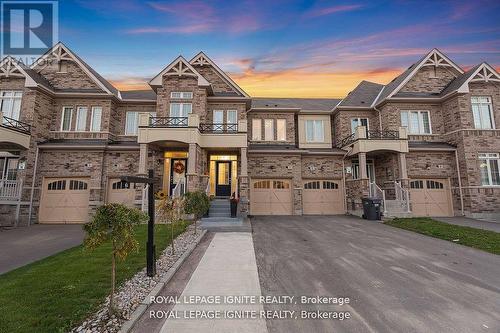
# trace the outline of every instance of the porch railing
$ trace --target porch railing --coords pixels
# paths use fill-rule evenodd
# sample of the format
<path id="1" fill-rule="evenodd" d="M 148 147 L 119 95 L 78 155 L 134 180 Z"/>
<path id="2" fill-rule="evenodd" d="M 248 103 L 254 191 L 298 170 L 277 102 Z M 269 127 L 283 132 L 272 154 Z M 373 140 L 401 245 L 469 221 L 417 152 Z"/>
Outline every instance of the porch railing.
<path id="1" fill-rule="evenodd" d="M 352 133 L 352 134 L 340 140 L 340 141 L 337 145 L 338 148 L 341 148 L 349 145 L 356 141 L 356 133 Z"/>
<path id="2" fill-rule="evenodd" d="M 411 211 L 410 208 L 409 191 L 401 186 L 401 183 L 397 181 L 394 182 L 395 186 L 395 194 L 396 200 L 400 202 L 401 203 L 401 207 L 407 211 L 408 213 Z"/>
<path id="3" fill-rule="evenodd" d="M 188 125 L 188 117 L 150 117 L 149 120 L 149 127 L 158 127 L 162 128 L 175 127 L 187 127 Z"/>
<path id="4" fill-rule="evenodd" d="M 372 139 L 381 140 L 379 139 L 386 140 L 398 140 L 399 138 L 399 131 L 387 130 L 380 131 L 376 130 L 368 130 L 367 133 L 367 138 L 368 140 Z"/>
<path id="5" fill-rule="evenodd" d="M 16 200 L 20 198 L 21 194 L 22 185 L 22 181 L 20 180 L 0 180 L 0 200 Z"/>
<path id="6" fill-rule="evenodd" d="M 28 124 L 15 119 L 8 117 L 4 116 L 2 117 L 2 121 L 0 124 L 1 127 L 7 128 L 20 132 L 24 134 L 28 134 L 29 135 L 31 131 L 31 126 Z"/>
<path id="7" fill-rule="evenodd" d="M 233 133 L 238 131 L 238 124 L 234 123 L 200 123 L 199 128 L 200 132 L 205 133 Z"/>
<path id="8" fill-rule="evenodd" d="M 385 202 L 386 200 L 385 195 L 385 191 L 380 188 L 375 182 L 370 182 L 369 187 L 369 197 L 381 199 L 383 208 L 383 212 L 385 216 L 386 214 L 386 206 Z"/>
<path id="9" fill-rule="evenodd" d="M 174 188 L 172 192 L 172 197 L 175 197 L 173 198 L 179 197 L 185 194 L 185 181 L 184 179 L 180 179 Z"/>

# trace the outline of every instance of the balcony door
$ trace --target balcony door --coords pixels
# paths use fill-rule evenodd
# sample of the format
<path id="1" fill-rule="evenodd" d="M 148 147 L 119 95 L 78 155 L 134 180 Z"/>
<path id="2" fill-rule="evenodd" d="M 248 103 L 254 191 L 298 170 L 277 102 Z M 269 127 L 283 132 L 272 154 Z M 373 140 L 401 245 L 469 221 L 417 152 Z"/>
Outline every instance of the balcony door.
<path id="1" fill-rule="evenodd" d="M 216 161 L 216 196 L 231 196 L 231 161 Z"/>
<path id="2" fill-rule="evenodd" d="M 214 110 L 213 113 L 213 130 L 216 131 L 223 131 L 224 123 L 224 111 L 222 110 Z"/>

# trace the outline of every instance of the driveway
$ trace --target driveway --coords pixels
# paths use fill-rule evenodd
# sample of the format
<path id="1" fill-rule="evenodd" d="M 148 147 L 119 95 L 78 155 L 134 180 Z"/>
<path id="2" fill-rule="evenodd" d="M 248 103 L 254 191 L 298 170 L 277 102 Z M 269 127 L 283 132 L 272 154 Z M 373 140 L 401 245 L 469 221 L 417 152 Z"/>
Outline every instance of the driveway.
<path id="1" fill-rule="evenodd" d="M 305 311 L 322 310 L 350 312 L 352 318 L 341 321 L 337 319 L 295 319 L 267 320 L 269 332 L 493 332 L 500 332 L 500 257 L 492 254 L 374 222 L 348 216 L 326 217 L 288 217 L 260 217 L 252 219 L 254 244 L 261 286 L 262 295 L 277 295 L 350 297 L 350 304 L 338 305 L 271 305 L 265 306 L 266 310 L 288 310 Z"/>
<path id="2" fill-rule="evenodd" d="M 78 245 L 82 243 L 84 236 L 82 225 L 33 225 L 33 226 L 1 231 L 0 234 L 0 274 L 44 258 L 64 250 Z"/>

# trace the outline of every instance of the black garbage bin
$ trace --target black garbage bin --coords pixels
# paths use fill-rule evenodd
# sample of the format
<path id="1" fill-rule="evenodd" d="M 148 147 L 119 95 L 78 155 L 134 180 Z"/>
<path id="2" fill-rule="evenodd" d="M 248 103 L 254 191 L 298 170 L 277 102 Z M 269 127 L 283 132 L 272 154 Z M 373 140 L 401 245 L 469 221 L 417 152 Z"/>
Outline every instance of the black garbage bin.
<path id="1" fill-rule="evenodd" d="M 364 219 L 373 220 L 381 220 L 382 213 L 381 210 L 382 204 L 382 200 L 377 198 L 364 198 L 362 199 L 363 209 L 363 217 Z"/>

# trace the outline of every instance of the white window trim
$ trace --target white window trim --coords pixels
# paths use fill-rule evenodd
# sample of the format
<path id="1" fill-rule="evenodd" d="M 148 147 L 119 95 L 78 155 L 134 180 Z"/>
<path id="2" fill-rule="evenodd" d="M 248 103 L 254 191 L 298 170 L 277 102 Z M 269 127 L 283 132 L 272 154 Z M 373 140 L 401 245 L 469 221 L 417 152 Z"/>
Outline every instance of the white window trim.
<path id="1" fill-rule="evenodd" d="M 73 114 L 74 108 L 71 106 L 63 106 L 61 116 L 61 122 L 60 131 L 63 132 L 70 132 L 71 130 Z M 70 115 L 69 128 L 66 130 L 63 129 L 64 121 L 64 114 L 66 109 L 70 109 Z"/>
<path id="2" fill-rule="evenodd" d="M 499 167 L 500 167 L 500 154 L 496 153 L 479 153 L 478 155 L 478 159 L 481 160 L 485 160 L 487 161 L 486 166 L 487 164 L 488 182 L 490 184 L 481 184 L 481 187 L 500 187 L 500 184 L 492 184 L 492 177 L 490 165 L 489 161 L 492 160 L 496 160 Z"/>
<path id="3" fill-rule="evenodd" d="M 136 111 L 127 111 L 125 117 L 125 123 L 124 134 L 127 136 L 137 136 L 138 134 L 138 121 L 140 112 Z M 134 133 L 127 132 L 127 115 L 134 113 L 136 114 L 136 125 L 134 131 Z"/>
<path id="4" fill-rule="evenodd" d="M 274 119 L 272 119 L 266 118 L 268 119 L 264 119 L 264 141 L 270 142 L 275 141 L 275 123 Z M 266 123 L 270 123 L 271 125 L 271 138 L 269 139 L 266 134 Z"/>
<path id="5" fill-rule="evenodd" d="M 286 127 L 287 122 L 285 118 L 279 118 L 277 119 L 276 120 L 276 141 L 281 141 L 279 142 L 286 141 L 287 141 L 287 125 Z M 279 139 L 278 124 L 279 120 L 280 121 L 284 122 L 284 135 L 283 139 Z"/>
<path id="6" fill-rule="evenodd" d="M 352 122 L 353 120 L 357 120 L 359 124 L 360 122 L 361 124 L 361 119 L 366 119 L 367 123 L 366 130 L 368 131 L 370 126 L 369 122 L 369 118 L 365 117 L 351 117 L 350 126 L 351 124 L 351 131 L 352 129 Z M 359 125 L 357 127 L 361 126 L 363 125 Z M 354 130 L 355 132 L 355 129 Z"/>
<path id="7" fill-rule="evenodd" d="M 94 132 L 101 132 L 102 124 L 102 118 L 103 108 L 99 106 L 93 106 L 91 109 L 91 113 L 90 126 L 89 131 Z M 98 130 L 94 130 L 93 128 L 94 124 L 94 112 L 98 107 L 101 111 L 99 123 L 99 128 Z"/>
<path id="8" fill-rule="evenodd" d="M 307 143 L 324 143 L 325 141 L 325 121 L 322 119 L 308 119 L 304 121 L 305 131 L 305 138 Z M 313 122 L 313 126 L 312 131 L 313 131 L 312 136 L 312 140 L 308 140 L 308 129 L 307 124 L 308 120 Z M 316 128 L 316 124 L 317 122 L 321 123 L 322 131 L 322 138 L 318 139 L 316 134 L 317 132 Z"/>
<path id="9" fill-rule="evenodd" d="M 170 94 L 170 98 L 175 99 L 193 99 L 194 94 L 192 93 L 194 92 L 186 91 L 172 91 Z M 180 94 L 180 97 L 174 97 L 174 94 L 178 94 L 176 93 Z M 190 94 L 190 97 L 185 97 L 185 94 Z"/>
<path id="10" fill-rule="evenodd" d="M 238 122 L 238 110 L 227 110 L 226 113 L 226 123 L 229 124 L 237 124 Z M 229 119 L 230 121 L 229 115 L 230 113 L 234 113 L 236 114 L 235 121 L 236 119 L 235 123 L 230 123 Z"/>
<path id="11" fill-rule="evenodd" d="M 432 124 L 431 120 L 430 111 L 428 110 L 401 110 L 400 115 L 400 122 L 402 127 L 401 114 L 405 112 L 408 113 L 408 124 L 407 128 L 409 136 L 410 135 L 432 135 Z M 428 114 L 429 126 L 429 133 L 421 132 L 415 133 L 411 132 L 411 120 L 410 113 L 418 113 L 419 129 L 424 129 L 423 117 L 419 116 L 423 113 L 427 113 Z"/>
<path id="12" fill-rule="evenodd" d="M 86 106 L 77 106 L 76 111 L 76 117 L 75 128 L 75 132 L 85 132 L 87 131 L 86 128 L 87 121 L 89 108 Z M 78 128 L 80 120 L 80 109 L 86 109 L 85 114 L 85 124 L 83 129 L 80 129 Z"/>
<path id="13" fill-rule="evenodd" d="M 252 119 L 252 141 L 262 141 L 262 119 L 260 118 L 256 118 Z M 257 132 L 255 130 L 254 123 L 259 123 L 259 127 L 258 138 L 254 137 Z"/>
<path id="14" fill-rule="evenodd" d="M 170 102 L 169 111 L 169 116 L 171 117 L 175 117 L 173 116 L 172 115 L 172 105 L 176 104 L 180 105 L 180 107 L 179 111 L 182 111 L 185 104 L 186 105 L 191 105 L 191 112 L 188 112 L 187 116 L 186 117 L 188 117 L 188 115 L 192 113 L 193 109 L 192 107 L 192 103 L 191 102 L 187 103 L 179 102 Z"/>
<path id="15" fill-rule="evenodd" d="M 11 114 L 8 117 L 13 119 L 18 120 L 21 118 L 22 104 L 23 91 L 21 90 L 0 90 L 0 101 L 1 101 L 5 100 L 3 99 L 7 99 L 11 100 L 11 102 L 10 106 L 11 110 L 10 109 Z M 13 103 L 15 99 L 19 99 L 20 101 L 18 118 L 16 119 L 12 116 L 12 111 L 14 103 Z M 4 92 L 5 93 L 9 93 L 8 92 L 12 93 L 12 96 L 2 96 Z M 15 96 L 16 93 L 21 93 L 21 96 Z M 4 113 L 3 116 L 7 116 Z M 0 102 L 0 107 L 2 103 Z"/>
<path id="16" fill-rule="evenodd" d="M 482 96 L 476 95 L 478 96 L 471 96 L 471 110 L 473 118 L 474 128 L 476 129 L 483 130 L 487 130 L 496 129 L 495 119 L 494 115 L 493 106 L 492 100 L 490 96 Z M 472 106 L 472 98 L 487 98 L 488 100 L 487 104 L 490 106 L 489 109 L 489 115 L 491 120 L 492 128 L 488 128 L 478 127 L 476 126 Z M 482 115 L 482 111 L 479 114 L 481 124 L 479 125 L 483 125 L 484 123 Z M 483 103 L 478 103 L 481 104 L 485 104 Z"/>

